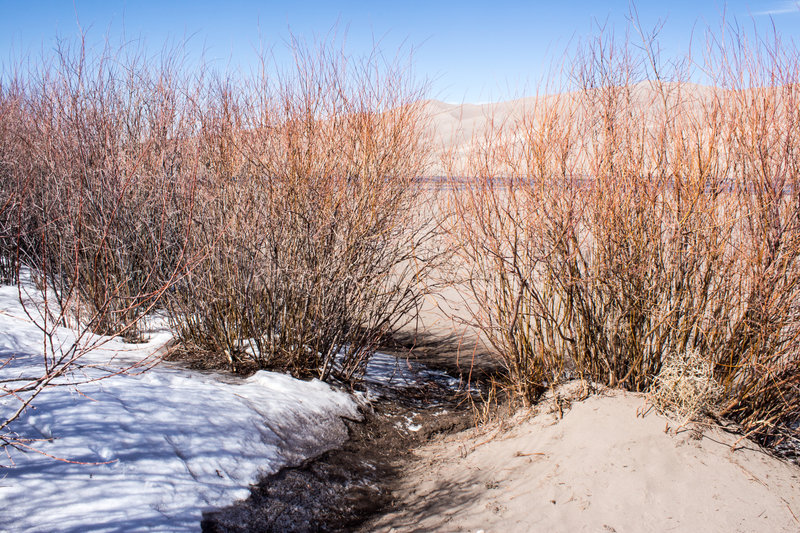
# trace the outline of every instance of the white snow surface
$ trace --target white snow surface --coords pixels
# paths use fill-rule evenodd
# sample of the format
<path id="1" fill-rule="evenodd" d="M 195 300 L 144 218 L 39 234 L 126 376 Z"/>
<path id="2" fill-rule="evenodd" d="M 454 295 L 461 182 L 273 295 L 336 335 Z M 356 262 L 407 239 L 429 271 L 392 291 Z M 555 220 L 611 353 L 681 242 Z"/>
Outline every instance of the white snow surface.
<path id="1" fill-rule="evenodd" d="M 261 371 L 247 379 L 233 379 L 161 365 L 138 375 L 124 374 L 76 387 L 55 387 L 42 392 L 28 411 L 10 428 L 19 435 L 44 439 L 31 444 L 44 453 L 84 465 L 55 460 L 38 453 L 10 450 L 10 458 L 0 454 L 0 465 L 12 466 L 0 469 L 0 531 L 52 531 L 73 532 L 126 531 L 199 531 L 202 510 L 223 506 L 248 496 L 248 488 L 262 474 L 272 473 L 337 446 L 348 437 L 341 417 L 360 418 L 354 398 L 319 381 L 300 381 L 279 373 Z M 12 358 L 11 363 L 0 370 L 0 379 L 36 371 L 41 364 L 42 334 L 24 314 L 14 287 L 0 287 L 0 364 Z M 146 357 L 160 348 L 170 335 L 162 331 L 145 344 L 127 344 L 115 338 L 85 357 L 92 363 L 111 365 Z M 0 417 L 16 405 L 10 398 L 0 399 Z M 98 375 L 98 368 L 84 370 L 89 377 Z M 71 330 L 62 330 L 58 337 L 69 339 Z"/>
<path id="2" fill-rule="evenodd" d="M 382 396 L 382 391 L 388 388 L 399 389 L 422 386 L 427 383 L 433 381 L 446 385 L 450 389 L 457 390 L 463 385 L 460 380 L 450 376 L 446 373 L 438 370 L 433 370 L 411 360 L 396 357 L 385 353 L 377 352 L 368 361 L 363 379 L 368 391 L 368 399 L 376 398 Z"/>

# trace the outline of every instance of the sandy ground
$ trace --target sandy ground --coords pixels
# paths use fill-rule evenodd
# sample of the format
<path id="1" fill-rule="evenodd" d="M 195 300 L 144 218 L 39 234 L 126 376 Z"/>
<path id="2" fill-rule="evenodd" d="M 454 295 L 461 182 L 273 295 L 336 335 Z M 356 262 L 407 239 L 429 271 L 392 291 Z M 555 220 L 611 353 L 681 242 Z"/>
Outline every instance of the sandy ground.
<path id="1" fill-rule="evenodd" d="M 499 427 L 455 434 L 418 449 L 418 464 L 406 473 L 394 495 L 393 510 L 365 525 L 363 531 L 467 531 L 478 532 L 544 531 L 641 532 L 645 531 L 738 532 L 763 531 L 800 532 L 800 468 L 767 454 L 748 441 L 741 441 L 734 452 L 731 447 L 739 438 L 721 429 L 705 427 L 702 434 L 695 429 L 682 428 L 650 409 L 643 395 L 607 391 L 567 405 L 560 420 L 552 401 L 543 403 L 538 413 L 519 414 Z"/>

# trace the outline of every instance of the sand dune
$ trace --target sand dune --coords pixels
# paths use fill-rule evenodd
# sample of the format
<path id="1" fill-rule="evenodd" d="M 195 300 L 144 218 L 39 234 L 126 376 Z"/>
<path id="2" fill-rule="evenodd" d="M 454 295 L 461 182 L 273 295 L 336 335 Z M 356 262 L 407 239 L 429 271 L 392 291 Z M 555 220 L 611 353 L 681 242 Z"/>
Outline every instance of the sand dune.
<path id="1" fill-rule="evenodd" d="M 431 100 L 424 102 L 430 122 L 426 132 L 433 152 L 429 174 L 433 176 L 447 175 L 447 168 L 443 162 L 452 152 L 452 161 L 463 168 L 473 142 L 480 142 L 491 132 L 497 133 L 500 126 L 509 127 L 521 118 L 535 116 L 537 111 L 557 102 L 566 108 L 573 108 L 576 118 L 583 116 L 586 100 L 581 93 L 545 94 L 496 103 L 476 104 L 467 103 L 457 104 Z M 704 102 L 708 103 L 715 93 L 715 88 L 689 83 L 676 84 L 667 82 L 660 86 L 653 82 L 645 81 L 632 86 L 631 103 L 647 116 L 648 110 L 662 110 L 662 98 L 666 97 L 668 105 L 673 106 L 678 103 L 698 111 Z"/>
<path id="2" fill-rule="evenodd" d="M 765 453 L 750 441 L 741 441 L 734 452 L 731 447 L 740 438 L 717 428 L 706 428 L 701 434 L 689 428 L 676 428 L 676 424 L 650 410 L 644 417 L 647 406 L 645 396 L 617 391 L 594 395 L 565 409 L 561 421 L 547 407 L 555 404 L 544 402 L 537 415 L 519 415 L 504 426 L 462 433 L 420 449 L 418 466 L 404 476 L 393 511 L 364 528 L 371 531 L 450 531 L 521 532 L 542 531 L 643 532 L 647 531 L 728 532 L 764 531 L 793 532 L 800 530 L 800 468 Z"/>

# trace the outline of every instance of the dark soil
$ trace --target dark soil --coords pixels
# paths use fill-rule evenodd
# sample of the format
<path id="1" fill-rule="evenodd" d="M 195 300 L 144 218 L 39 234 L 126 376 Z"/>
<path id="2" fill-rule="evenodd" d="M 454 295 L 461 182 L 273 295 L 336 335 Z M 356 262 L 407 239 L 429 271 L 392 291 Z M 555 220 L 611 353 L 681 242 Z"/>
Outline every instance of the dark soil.
<path id="1" fill-rule="evenodd" d="M 464 382 L 480 385 L 488 383 L 502 374 L 502 363 L 493 353 L 487 350 L 474 340 L 454 337 L 442 337 L 424 336 L 411 332 L 405 332 L 386 339 L 379 347 L 379 351 L 422 364 L 433 370 L 440 370 Z M 230 360 L 222 353 L 194 348 L 188 349 L 178 344 L 169 346 L 164 359 L 181 364 L 193 370 L 231 372 Z M 248 376 L 256 372 L 259 368 L 253 361 L 242 360 L 233 372 L 239 375 Z"/>
<path id="2" fill-rule="evenodd" d="M 495 354 L 489 351 L 474 339 L 468 339 L 456 337 L 443 337 L 423 336 L 410 332 L 398 334 L 384 342 L 380 347 L 380 351 L 394 355 L 401 359 L 407 358 L 434 370 L 441 370 L 454 377 L 478 386 L 485 385 L 502 375 L 502 362 Z"/>
<path id="3" fill-rule="evenodd" d="M 392 403 L 380 402 L 371 413 L 365 413 L 365 422 L 348 422 L 351 437 L 342 448 L 331 451 L 298 467 L 284 469 L 274 475 L 264 478 L 253 489 L 250 497 L 229 507 L 203 514 L 202 529 L 207 532 L 237 532 L 350 531 L 391 504 L 391 494 L 403 464 L 410 460 L 413 448 L 436 434 L 466 429 L 472 422 L 471 414 L 465 410 L 432 417 L 427 413 L 417 413 L 413 420 L 424 428 L 416 432 L 407 431 L 403 423 L 409 411 Z"/>
<path id="4" fill-rule="evenodd" d="M 164 360 L 180 364 L 192 370 L 203 371 L 231 372 L 234 374 L 246 377 L 255 373 L 259 368 L 255 362 L 247 360 L 240 362 L 235 369 L 232 369 L 229 359 L 223 353 L 195 348 L 187 348 L 177 343 L 168 345 Z"/>
<path id="5" fill-rule="evenodd" d="M 435 381 L 413 388 L 380 390 L 381 398 L 362 410 L 365 419 L 361 422 L 346 421 L 350 438 L 341 448 L 330 451 L 297 467 L 287 468 L 262 479 L 253 487 L 249 498 L 225 508 L 204 513 L 202 527 L 204 532 L 260 532 L 351 531 L 391 506 L 393 489 L 396 485 L 403 467 L 413 460 L 413 449 L 439 435 L 463 430 L 475 424 L 471 403 L 464 392 L 454 391 Z M 431 347 L 416 345 L 412 349 L 398 342 L 391 346 L 381 347 L 381 351 L 422 363 L 434 370 L 440 370 L 465 381 L 468 374 L 488 376 L 493 366 L 478 370 L 456 363 L 454 358 Z"/>

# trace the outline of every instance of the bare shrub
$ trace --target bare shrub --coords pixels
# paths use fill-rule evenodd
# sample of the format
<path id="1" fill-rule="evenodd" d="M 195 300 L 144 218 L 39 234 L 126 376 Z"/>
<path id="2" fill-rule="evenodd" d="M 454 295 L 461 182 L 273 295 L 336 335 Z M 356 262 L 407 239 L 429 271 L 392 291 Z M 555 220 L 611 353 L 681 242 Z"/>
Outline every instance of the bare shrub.
<path id="1" fill-rule="evenodd" d="M 197 169 L 192 144 L 194 110 L 189 102 L 193 88 L 179 76 L 174 55 L 166 54 L 162 64 L 155 68 L 146 65 L 146 59 L 141 52 L 105 49 L 100 54 L 88 56 L 81 41 L 78 46 L 61 45 L 52 63 L 39 73 L 33 71 L 28 78 L 28 96 L 25 103 L 30 125 L 21 133 L 26 147 L 24 171 L 33 176 L 24 210 L 29 223 L 20 240 L 34 243 L 27 263 L 36 278 L 47 287 L 62 309 L 69 309 L 78 323 L 88 323 L 95 333 L 136 336 L 136 320 L 151 304 L 161 287 L 181 268 Z"/>
<path id="2" fill-rule="evenodd" d="M 19 133 L 23 126 L 23 93 L 20 80 L 10 73 L 8 79 L 0 82 L 0 199 L 0 261 L 0 283 L 15 283 L 18 278 L 19 254 L 30 250 L 19 250 L 19 238 L 24 221 L 20 208 L 21 201 L 25 196 L 26 187 L 30 182 L 30 176 L 21 176 L 17 169 L 21 152 Z"/>
<path id="3" fill-rule="evenodd" d="M 195 263 L 186 253 L 195 188 L 196 164 L 188 80 L 179 78 L 174 53 L 162 55 L 165 62 L 152 68 L 140 52 L 107 46 L 100 54 L 88 54 L 82 42 L 61 44 L 54 55 L 15 78 L 14 93 L 2 93 L 4 114 L 0 117 L 0 147 L 3 151 L 2 187 L 11 193 L 2 213 L 3 262 L 10 267 L 27 317 L 42 333 L 41 354 L 8 353 L 0 365 L 0 398 L 4 401 L 0 420 L 0 445 L 30 448 L 29 440 L 10 431 L 10 424 L 24 412 L 44 390 L 56 386 L 75 386 L 153 364 L 154 358 L 106 367 L 103 361 L 89 361 L 86 356 L 117 335 L 139 339 L 139 319 L 156 309 L 164 295 Z M 15 370 L 17 357 L 26 365 L 26 373 Z"/>
<path id="4" fill-rule="evenodd" d="M 206 115 L 202 136 L 210 171 L 198 210 L 201 228 L 192 245 L 208 252 L 208 258 L 170 298 L 171 316 L 182 342 L 189 348 L 226 354 L 232 368 L 253 365 L 259 368 L 286 369 L 296 375 L 349 380 L 360 373 L 376 344 L 416 308 L 426 287 L 421 282 L 432 264 L 423 247 L 437 228 L 425 224 L 424 194 L 418 179 L 423 173 L 427 154 L 421 135 L 424 120 L 419 90 L 404 78 L 403 64 L 386 62 L 378 52 L 362 60 L 351 59 L 328 43 L 313 48 L 293 41 L 294 68 L 273 74 L 266 67 L 242 89 L 226 79 L 217 84 L 216 105 Z"/>
<path id="5" fill-rule="evenodd" d="M 798 144 L 800 123 L 800 57 L 795 43 L 782 40 L 779 34 L 750 36 L 735 28 L 727 34 L 727 40 L 713 40 L 706 68 L 715 75 L 715 82 L 721 87 L 719 99 L 726 113 L 728 138 L 727 157 L 734 179 L 737 221 L 730 239 L 731 254 L 736 256 L 736 268 L 731 280 L 735 288 L 734 306 L 725 343 L 711 354 L 716 377 L 725 388 L 724 414 L 741 422 L 746 429 L 763 437 L 778 438 L 800 420 L 800 374 L 797 370 L 800 356 L 797 343 L 800 295 L 800 175 Z"/>
<path id="6" fill-rule="evenodd" d="M 566 318 L 558 293 L 560 281 L 547 266 L 556 259 L 554 254 L 565 239 L 573 238 L 577 212 L 573 211 L 571 194 L 576 193 L 578 185 L 572 172 L 574 146 L 570 136 L 573 117 L 564 100 L 556 97 L 528 111 L 528 116 L 510 128 L 502 142 L 491 136 L 483 139 L 468 164 L 467 174 L 476 174 L 476 179 L 453 183 L 451 200 L 453 215 L 448 226 L 457 258 L 468 273 L 467 281 L 460 281 L 460 290 L 469 292 L 479 305 L 469 306 L 473 323 L 504 360 L 511 390 L 526 403 L 532 403 L 551 384 L 561 376 L 567 349 L 563 323 Z"/>
<path id="7" fill-rule="evenodd" d="M 534 400 L 548 386 L 569 375 L 641 392 L 652 388 L 668 354 L 695 354 L 713 366 L 714 378 L 723 387 L 722 412 L 742 423 L 746 430 L 769 440 L 799 419 L 797 356 L 800 223 L 798 205 L 798 53 L 793 45 L 729 31 L 725 43 L 709 39 L 705 52 L 705 72 L 716 86 L 704 87 L 689 82 L 696 67 L 690 60 L 660 63 L 656 38 L 643 32 L 643 47 L 604 36 L 586 44 L 565 68 L 571 75 L 573 92 L 535 98 L 522 115 L 492 127 L 475 142 L 465 173 L 477 179 L 455 183 L 452 198 L 455 207 L 450 232 L 470 278 L 462 285 L 480 305 L 471 320 L 505 360 L 511 390 L 526 404 Z"/>

